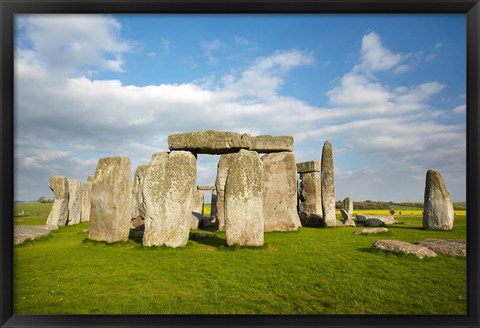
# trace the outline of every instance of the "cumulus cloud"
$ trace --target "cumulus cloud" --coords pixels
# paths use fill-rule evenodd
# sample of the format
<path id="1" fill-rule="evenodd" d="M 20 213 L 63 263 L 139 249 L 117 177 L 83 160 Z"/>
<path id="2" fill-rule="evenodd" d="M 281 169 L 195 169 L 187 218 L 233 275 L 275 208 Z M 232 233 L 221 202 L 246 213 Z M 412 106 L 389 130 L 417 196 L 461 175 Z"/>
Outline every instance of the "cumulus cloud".
<path id="1" fill-rule="evenodd" d="M 339 196 L 358 189 L 347 186 L 359 186 L 357 195 L 363 195 L 360 190 L 362 171 L 367 176 L 372 163 L 390 170 L 375 169 L 380 188 L 394 171 L 411 184 L 420 196 L 422 192 L 421 172 L 433 167 L 444 170 L 447 177 L 464 172 L 465 134 L 464 127 L 437 123 L 429 101 L 448 86 L 436 81 L 426 81 L 418 85 L 394 86 L 383 83 L 374 75 L 380 71 L 398 74 L 409 70 L 404 62 L 406 55 L 396 53 L 384 47 L 378 34 L 371 32 L 363 37 L 358 64 L 340 78 L 339 83 L 328 92 L 329 107 L 314 106 L 298 98 L 282 96 L 282 88 L 290 72 L 296 68 L 315 64 L 315 54 L 297 49 L 280 50 L 256 59 L 244 68 L 233 70 L 228 74 L 181 84 L 162 84 L 143 86 L 127 85 L 118 80 L 98 80 L 88 71 L 103 70 L 121 71 L 124 66 L 123 54 L 131 49 L 132 42 L 121 39 L 121 25 L 111 16 L 94 16 L 95 32 L 84 26 L 86 17 L 61 22 L 64 32 L 56 32 L 60 23 L 56 19 L 44 20 L 28 16 L 19 23 L 23 43 L 15 49 L 15 112 L 16 132 L 16 158 L 17 190 L 48 196 L 48 176 L 57 174 L 84 179 L 93 173 L 98 157 L 128 155 L 132 160 L 132 172 L 137 165 L 147 163 L 152 153 L 167 150 L 167 137 L 170 133 L 210 129 L 251 133 L 295 136 L 295 151 L 298 161 L 319 159 L 323 141 L 328 139 L 334 142 L 337 167 Z M 77 58 L 65 64 L 61 59 L 67 55 L 46 49 L 48 33 L 56 33 L 57 41 L 52 44 L 57 50 L 77 42 L 80 48 L 87 49 L 87 58 Z M 197 183 L 214 183 L 217 157 L 207 156 L 199 159 Z M 216 59 L 216 51 L 224 46 L 219 40 L 201 43 L 206 59 L 213 64 Z M 346 170 L 350 156 L 356 156 L 356 169 Z M 244 46 L 248 40 L 238 37 L 236 43 Z M 64 50 L 74 54 L 76 45 Z M 356 182 L 346 172 L 353 172 Z M 58 74 L 50 74 L 53 68 Z"/>

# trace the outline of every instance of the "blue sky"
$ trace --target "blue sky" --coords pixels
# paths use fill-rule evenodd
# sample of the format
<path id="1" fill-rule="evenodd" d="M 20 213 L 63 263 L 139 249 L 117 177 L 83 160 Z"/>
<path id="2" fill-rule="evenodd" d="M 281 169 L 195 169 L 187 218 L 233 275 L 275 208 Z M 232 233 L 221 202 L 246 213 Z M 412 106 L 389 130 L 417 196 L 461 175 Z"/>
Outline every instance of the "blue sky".
<path id="1" fill-rule="evenodd" d="M 278 135 L 294 135 L 296 161 L 320 160 L 323 141 L 328 140 L 333 143 L 337 200 L 350 196 L 355 200 L 422 201 L 426 171 L 432 168 L 440 171 L 454 200 L 465 200 L 466 179 L 465 84 L 466 64 L 465 15 L 444 15 L 55 15 L 17 15 L 15 23 L 15 199 L 27 200 L 53 196 L 47 185 L 50 175 L 63 175 L 85 181 L 88 175 L 93 175 L 98 159 L 107 156 L 130 156 L 133 172 L 137 165 L 146 164 L 153 153 L 167 150 L 167 136 L 173 133 L 208 129 Z M 197 164 L 197 184 L 214 183 L 218 156 L 200 155 Z"/>

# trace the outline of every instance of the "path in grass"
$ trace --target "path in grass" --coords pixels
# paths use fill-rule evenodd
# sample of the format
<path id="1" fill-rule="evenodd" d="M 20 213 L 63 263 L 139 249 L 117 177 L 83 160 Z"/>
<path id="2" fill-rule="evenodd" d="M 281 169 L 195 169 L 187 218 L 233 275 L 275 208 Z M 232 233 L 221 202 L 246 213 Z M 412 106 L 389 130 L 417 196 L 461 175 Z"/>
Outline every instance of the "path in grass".
<path id="1" fill-rule="evenodd" d="M 395 255 L 369 250 L 372 243 L 379 239 L 397 239 L 412 242 L 427 238 L 465 239 L 465 217 L 456 217 L 454 229 L 448 232 L 422 230 L 420 217 L 397 218 L 405 224 L 391 226 L 389 234 L 380 236 L 359 236 L 351 233 L 359 228 L 345 227 L 316 229 L 303 227 L 298 233 L 265 233 L 265 246 L 258 249 L 226 247 L 223 233 L 204 231 L 199 232 L 214 234 L 214 238 L 191 239 L 185 248 L 145 248 L 132 241 L 110 245 L 88 241 L 86 231 L 87 223 L 61 228 L 48 237 L 14 248 L 15 272 L 14 312 L 20 314 L 54 314 L 69 313 L 138 314 L 255 313 L 262 314 L 291 313 L 334 314 L 466 314 L 466 259 L 443 256 L 421 260 L 409 255 Z"/>

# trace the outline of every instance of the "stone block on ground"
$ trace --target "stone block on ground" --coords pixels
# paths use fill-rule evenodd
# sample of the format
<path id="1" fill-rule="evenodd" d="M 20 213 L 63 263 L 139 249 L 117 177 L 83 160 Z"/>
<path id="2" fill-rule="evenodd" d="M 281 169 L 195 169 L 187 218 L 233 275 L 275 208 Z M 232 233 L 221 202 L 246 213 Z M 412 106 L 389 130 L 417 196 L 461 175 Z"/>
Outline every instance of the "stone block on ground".
<path id="1" fill-rule="evenodd" d="M 356 217 L 356 221 L 360 223 L 364 223 L 369 219 L 376 219 L 381 221 L 386 225 L 398 223 L 398 221 L 391 216 L 374 215 L 368 214 L 357 214 Z"/>
<path id="2" fill-rule="evenodd" d="M 264 214 L 263 210 L 264 198 L 264 175 L 263 162 L 258 158 L 258 152 L 242 150 L 236 154 L 232 154 L 231 164 L 229 168 L 225 185 L 225 233 L 226 241 L 229 246 L 236 244 L 243 246 L 262 246 L 264 242 Z"/>
<path id="3" fill-rule="evenodd" d="M 19 245 L 23 243 L 28 240 L 34 240 L 51 234 L 51 230 L 46 226 L 34 226 L 18 225 L 14 225 L 14 245 Z"/>
<path id="4" fill-rule="evenodd" d="M 127 157 L 106 157 L 100 159 L 97 165 L 93 184 L 90 197 L 91 208 L 90 213 L 90 218 L 89 239 L 99 241 L 104 241 L 109 243 L 128 240 L 132 213 L 132 187 L 130 165 L 130 159 Z"/>
<path id="5" fill-rule="evenodd" d="M 447 240 L 439 239 L 426 239 L 420 241 L 414 244 L 426 247 L 431 250 L 438 254 L 465 257 L 466 255 L 466 240 L 445 239 Z"/>
<path id="6" fill-rule="evenodd" d="M 383 227 L 380 227 L 376 228 L 363 228 L 356 231 L 352 234 L 360 235 L 358 234 L 374 234 L 388 232 L 388 228 Z"/>
<path id="7" fill-rule="evenodd" d="M 296 231 L 301 225 L 297 210 L 297 175 L 295 157 L 292 152 L 279 152 L 277 153 L 270 153 L 262 156 L 261 161 L 263 162 L 264 174 L 264 201 L 263 206 L 264 212 L 265 232 L 276 231 Z"/>
<path id="8" fill-rule="evenodd" d="M 351 214 L 350 214 L 344 209 L 342 209 L 340 210 L 343 220 L 342 222 L 344 226 L 351 226 L 355 227 L 356 225 L 355 221 L 352 219 Z"/>
<path id="9" fill-rule="evenodd" d="M 406 242 L 398 240 L 378 240 L 372 245 L 372 249 L 376 249 L 394 253 L 398 254 L 399 253 L 412 254 L 416 256 L 421 259 L 428 257 L 434 257 L 438 255 L 431 250 L 425 247 Z"/>

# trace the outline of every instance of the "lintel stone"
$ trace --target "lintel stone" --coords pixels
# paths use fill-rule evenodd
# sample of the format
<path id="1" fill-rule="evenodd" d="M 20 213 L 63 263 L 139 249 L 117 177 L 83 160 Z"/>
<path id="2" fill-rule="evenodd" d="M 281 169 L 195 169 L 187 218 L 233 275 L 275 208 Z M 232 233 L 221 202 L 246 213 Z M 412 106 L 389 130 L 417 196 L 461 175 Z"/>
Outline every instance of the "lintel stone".
<path id="1" fill-rule="evenodd" d="M 264 135 L 255 136 L 251 137 L 251 141 L 250 150 L 260 153 L 283 152 L 287 151 L 291 152 L 293 151 L 294 139 L 292 136 L 278 136 Z"/>
<path id="2" fill-rule="evenodd" d="M 216 189 L 215 185 L 198 185 L 197 188 L 197 190 L 214 190 Z"/>
<path id="3" fill-rule="evenodd" d="M 314 160 L 315 161 L 310 161 L 299 163 L 296 164 L 298 173 L 305 173 L 316 172 L 320 172 L 320 161 Z"/>

